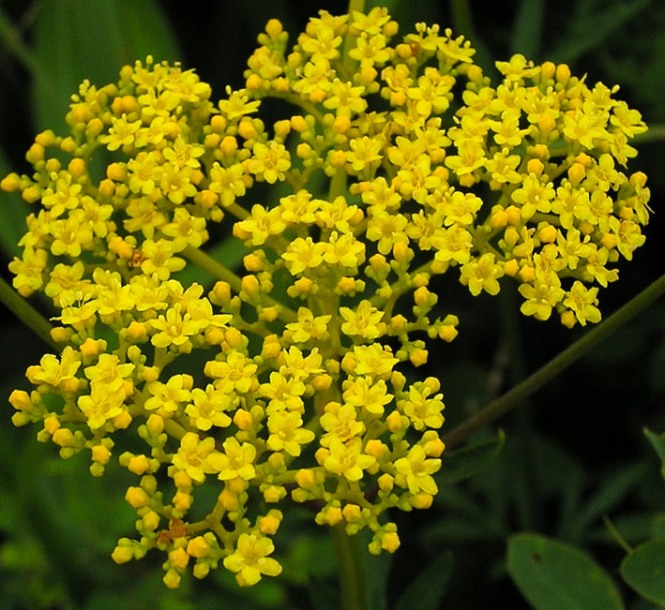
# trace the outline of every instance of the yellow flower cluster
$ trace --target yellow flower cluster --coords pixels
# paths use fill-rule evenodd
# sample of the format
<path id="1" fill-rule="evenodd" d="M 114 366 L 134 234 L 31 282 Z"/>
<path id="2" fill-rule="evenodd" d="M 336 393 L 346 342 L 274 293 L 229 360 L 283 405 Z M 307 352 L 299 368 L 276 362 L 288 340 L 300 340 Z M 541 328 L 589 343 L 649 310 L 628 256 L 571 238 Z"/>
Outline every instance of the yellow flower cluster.
<path id="1" fill-rule="evenodd" d="M 535 65 L 518 55 L 497 66 L 504 79 L 495 87 L 472 60 L 474 51 L 465 39 L 423 24 L 396 43 L 397 25 L 383 8 L 367 13 L 313 18 L 291 48 L 280 23 L 271 19 L 247 65 L 246 86 L 214 105 L 210 89 L 193 71 L 149 60 L 122 68 L 118 82 L 98 88 L 85 81 L 72 99 L 65 138 L 48 131 L 39 134 L 27 155 L 33 175 L 8 174 L 0 185 L 36 205 L 21 243 L 23 255 L 10 263 L 16 289 L 26 297 L 39 290 L 53 300 L 59 325 L 52 331 L 62 353 L 46 355 L 26 372 L 34 390 L 12 392 L 15 425 L 42 422 L 39 440 L 55 442 L 64 458 L 89 449 L 93 475 L 102 475 L 113 454 L 115 433 L 125 429 L 135 440 L 116 459 L 139 479 L 125 497 L 137 513 L 138 539 L 121 538 L 112 557 L 121 564 L 156 548 L 167 553 L 165 583 L 176 587 L 188 567 L 200 578 L 221 563 L 245 586 L 281 572 L 272 543 L 284 514 L 277 507 L 288 498 L 311 509 L 318 524 L 342 525 L 350 535 L 368 527 L 373 533 L 370 552 L 395 551 L 400 544 L 396 526 L 386 516 L 388 509 L 424 509 L 432 504 L 442 452 L 443 396 L 436 378 L 408 381 L 409 368 L 427 362 L 427 340 L 456 338 L 457 316 L 433 313 L 438 299 L 429 282 L 452 269 L 473 295 L 498 293 L 503 275 L 515 279 L 524 298 L 522 312 L 545 321 L 556 310 L 566 327 L 600 320 L 596 291 L 618 277 L 614 264 L 643 243 L 649 195 L 644 174 L 621 171 L 635 151 L 627 141 L 646 129 L 639 114 L 612 96 L 616 91 L 572 76 L 566 65 Z M 232 234 L 248 248 L 240 275 L 205 253 L 213 225 L 233 217 Z M 290 102 L 293 113 L 268 125 L 255 115 L 268 97 Z M 183 285 L 179 271 L 198 265 L 217 277 L 213 285 Z M 217 484 L 215 496 L 198 491 Z"/>

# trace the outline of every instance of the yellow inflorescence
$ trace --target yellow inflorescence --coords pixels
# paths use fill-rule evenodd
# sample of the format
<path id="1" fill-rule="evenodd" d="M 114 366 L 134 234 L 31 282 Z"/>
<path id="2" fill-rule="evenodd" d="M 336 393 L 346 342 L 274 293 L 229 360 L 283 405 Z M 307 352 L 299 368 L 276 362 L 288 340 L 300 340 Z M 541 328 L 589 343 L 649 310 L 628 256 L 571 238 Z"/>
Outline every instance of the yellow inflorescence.
<path id="1" fill-rule="evenodd" d="M 26 372 L 34 390 L 13 392 L 14 424 L 43 423 L 38 439 L 57 443 L 63 458 L 90 449 L 92 474 L 102 475 L 114 451 L 113 436 L 122 429 L 139 437 L 134 448 L 120 453 L 118 462 L 139 478 L 125 498 L 136 511 L 138 539 L 121 538 L 112 556 L 119 563 L 139 558 L 154 547 L 167 553 L 165 584 L 176 587 L 188 567 L 200 578 L 222 563 L 245 586 L 282 571 L 271 552 L 283 513 L 273 506 L 290 499 L 309 507 L 317 524 L 343 525 L 350 535 L 368 527 L 373 533 L 369 551 L 396 551 L 400 538 L 386 511 L 428 508 L 437 490 L 444 403 L 437 379 L 407 382 L 406 367 L 427 362 L 427 340 L 452 341 L 457 334 L 457 316 L 434 313 L 438 299 L 430 280 L 450 270 L 473 294 L 497 294 L 509 277 L 519 285 L 523 313 L 544 321 L 556 312 L 566 326 L 599 321 L 597 289 L 617 279 L 616 262 L 642 245 L 649 212 L 645 175 L 623 173 L 627 160 L 636 154 L 628 140 L 646 129 L 638 112 L 613 97 L 615 90 L 571 76 L 566 65 L 535 65 L 519 55 L 497 65 L 504 79 L 495 87 L 472 60 L 474 51 L 465 39 L 423 24 L 397 42 L 397 25 L 383 8 L 365 14 L 334 16 L 322 11 L 290 49 L 280 22 L 271 19 L 247 65 L 246 86 L 214 104 L 209 87 L 192 71 L 150 59 L 122 68 L 118 82 L 99 88 L 85 81 L 72 99 L 65 138 L 48 131 L 39 134 L 26 156 L 35 173 L 5 176 L 1 187 L 36 205 L 21 243 L 24 253 L 10 264 L 16 289 L 26 297 L 39 290 L 53 300 L 59 324 L 52 335 L 63 346 L 59 356 L 48 354 Z M 232 233 L 247 248 L 243 273 L 235 274 L 204 252 L 212 224 L 233 217 Z M 292 103 L 293 114 L 266 124 L 257 114 L 268 97 Z M 215 284 L 183 283 L 179 271 L 199 264 L 218 278 Z M 279 186 L 279 201 L 268 203 L 251 189 L 258 183 Z M 215 502 L 197 492 L 203 484 L 219 486 Z"/>

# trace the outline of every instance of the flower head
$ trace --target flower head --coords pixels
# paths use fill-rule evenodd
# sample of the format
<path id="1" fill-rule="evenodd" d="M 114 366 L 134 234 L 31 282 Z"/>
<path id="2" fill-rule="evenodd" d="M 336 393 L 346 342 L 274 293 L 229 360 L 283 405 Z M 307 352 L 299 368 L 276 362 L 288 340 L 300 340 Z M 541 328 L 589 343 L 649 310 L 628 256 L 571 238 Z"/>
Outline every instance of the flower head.
<path id="1" fill-rule="evenodd" d="M 311 501 L 319 525 L 341 525 L 351 535 L 367 527 L 372 533 L 370 552 L 395 551 L 401 543 L 390 510 L 426 509 L 439 489 L 445 404 L 438 379 L 413 380 L 413 369 L 426 364 L 433 341 L 451 342 L 462 327 L 435 279 L 446 274 L 481 299 L 517 284 L 523 314 L 543 321 L 557 314 L 567 328 L 600 321 L 599 291 L 618 278 L 617 264 L 642 246 L 650 212 L 645 175 L 626 168 L 636 153 L 629 141 L 646 129 L 639 113 L 615 97 L 616 90 L 571 75 L 568 66 L 533 62 L 519 54 L 497 64 L 501 79 L 494 85 L 475 62 L 473 46 L 450 30 L 420 23 L 402 38 L 385 7 L 338 16 L 322 10 L 290 44 L 280 21 L 270 20 L 246 66 L 244 87 L 226 89 L 220 102 L 192 70 L 149 58 L 121 68 L 118 81 L 98 89 L 86 80 L 72 98 L 65 137 L 42 131 L 27 154 L 31 175 L 6 175 L 0 186 L 39 206 L 28 216 L 20 254 L 10 264 L 16 290 L 25 297 L 41 291 L 52 301 L 59 354 L 48 354 L 26 371 L 34 390 L 11 393 L 15 424 L 41 423 L 40 440 L 53 440 L 63 457 L 90 450 L 92 474 L 100 475 L 112 462 L 115 435 L 134 435 L 145 449 L 121 454 L 116 461 L 139 479 L 124 496 L 137 513 L 137 540 L 120 539 L 112 557 L 121 564 L 155 549 L 166 554 L 164 583 L 174 588 L 188 569 L 201 578 L 221 564 L 245 587 L 281 572 L 272 539 L 284 515 L 272 505 Z M 284 115 L 261 114 L 269 98 L 291 106 Z"/>

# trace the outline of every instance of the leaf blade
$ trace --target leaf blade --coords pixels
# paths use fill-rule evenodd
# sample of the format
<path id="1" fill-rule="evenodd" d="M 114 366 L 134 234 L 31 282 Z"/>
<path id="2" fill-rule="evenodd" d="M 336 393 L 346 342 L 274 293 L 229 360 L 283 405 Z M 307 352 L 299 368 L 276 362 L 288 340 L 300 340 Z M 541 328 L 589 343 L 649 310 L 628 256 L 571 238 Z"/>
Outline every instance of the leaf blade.
<path id="1" fill-rule="evenodd" d="M 531 533 L 520 533 L 509 538 L 507 561 L 508 571 L 517 587 L 536 610 L 623 610 L 624 606 L 614 582 L 600 566 L 584 552 L 572 546 Z"/>

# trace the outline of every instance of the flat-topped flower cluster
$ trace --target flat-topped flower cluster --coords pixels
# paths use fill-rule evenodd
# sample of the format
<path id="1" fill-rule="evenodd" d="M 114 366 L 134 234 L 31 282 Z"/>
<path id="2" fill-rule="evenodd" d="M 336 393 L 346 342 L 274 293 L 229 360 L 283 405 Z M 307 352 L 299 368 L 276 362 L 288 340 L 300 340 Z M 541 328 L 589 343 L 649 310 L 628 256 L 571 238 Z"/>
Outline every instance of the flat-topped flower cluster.
<path id="1" fill-rule="evenodd" d="M 626 161 L 636 154 L 628 140 L 647 129 L 639 116 L 602 83 L 591 88 L 564 65 L 535 65 L 518 55 L 496 65 L 503 78 L 496 87 L 472 60 L 474 51 L 461 36 L 422 24 L 401 39 L 386 9 L 340 16 L 321 11 L 291 47 L 279 21 L 270 21 L 247 65 L 246 86 L 213 103 L 211 89 L 191 70 L 150 59 L 122 68 L 118 82 L 100 88 L 84 81 L 66 116 L 70 134 L 40 133 L 26 155 L 34 173 L 6 176 L 0 185 L 35 205 L 21 244 L 24 253 L 10 264 L 15 287 L 23 296 L 44 292 L 56 310 L 53 338 L 62 348 L 26 371 L 33 391 L 13 391 L 14 424 L 41 423 L 38 440 L 55 442 L 64 458 L 89 450 L 93 475 L 101 475 L 113 457 L 138 478 L 125 497 L 137 513 L 137 539 L 121 538 L 112 556 L 119 563 L 143 557 L 153 547 L 166 552 L 165 583 L 176 587 L 189 566 L 199 578 L 222 563 L 244 586 L 280 572 L 273 545 L 288 499 L 309 507 L 317 524 L 373 531 L 370 552 L 396 551 L 400 538 L 387 510 L 430 507 L 445 445 L 440 438 L 444 405 L 438 379 L 409 380 L 406 368 L 426 363 L 428 340 L 454 340 L 459 318 L 438 311 L 432 278 L 454 272 L 473 295 L 498 293 L 504 281 L 513 280 L 524 298 L 521 312 L 544 321 L 556 312 L 565 326 L 599 321 L 597 289 L 617 279 L 616 263 L 643 244 L 649 196 L 643 173 L 625 174 Z M 242 271 L 231 269 L 208 254 L 209 235 L 223 235 L 225 226 L 246 247 Z M 291 103 L 291 114 L 267 124 L 258 114 L 266 98 Z M 130 449 L 117 452 L 115 437 L 134 436 Z M 198 283 L 186 280 L 197 265 L 204 271 Z M 216 485 L 215 495 L 198 493 Z"/>

